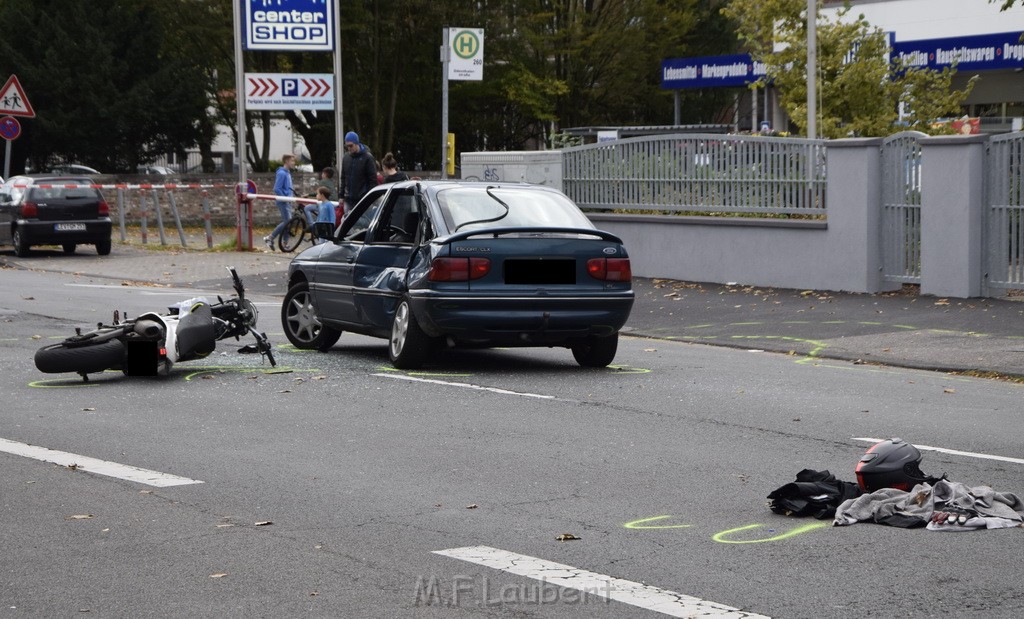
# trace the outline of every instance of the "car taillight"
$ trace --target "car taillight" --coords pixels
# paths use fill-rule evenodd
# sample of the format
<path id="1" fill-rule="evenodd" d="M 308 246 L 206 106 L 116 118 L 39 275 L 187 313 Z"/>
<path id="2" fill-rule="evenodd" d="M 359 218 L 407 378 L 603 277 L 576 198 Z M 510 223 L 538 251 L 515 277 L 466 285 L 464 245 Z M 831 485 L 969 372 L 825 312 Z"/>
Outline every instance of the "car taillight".
<path id="1" fill-rule="evenodd" d="M 451 282 L 475 280 L 483 277 L 490 272 L 490 259 L 483 258 L 439 257 L 433 260 L 428 276 L 428 281 L 441 282 Z"/>
<path id="2" fill-rule="evenodd" d="M 627 258 L 594 258 L 587 261 L 587 268 L 588 274 L 598 280 L 626 282 L 631 281 L 631 271 L 630 260 Z"/>
<path id="3" fill-rule="evenodd" d="M 109 216 L 109 205 L 105 200 L 101 200 L 98 204 L 98 216 Z"/>
<path id="4" fill-rule="evenodd" d="M 38 216 L 38 207 L 36 203 L 27 201 L 22 204 L 21 209 L 21 216 L 28 218 L 34 218 Z"/>

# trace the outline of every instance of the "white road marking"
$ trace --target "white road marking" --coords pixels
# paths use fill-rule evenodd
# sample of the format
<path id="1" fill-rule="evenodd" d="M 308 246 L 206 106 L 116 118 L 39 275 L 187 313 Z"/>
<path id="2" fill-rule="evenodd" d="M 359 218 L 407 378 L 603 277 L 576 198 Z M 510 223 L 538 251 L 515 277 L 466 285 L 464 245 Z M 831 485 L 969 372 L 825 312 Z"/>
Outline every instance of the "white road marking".
<path id="1" fill-rule="evenodd" d="M 963 451 L 917 444 L 915 445 L 918 449 L 956 455 L 1014 463 L 1019 464 L 1024 464 L 1024 459 L 987 454 Z M 884 439 L 861 437 L 851 439 L 853 440 L 870 443 L 874 444 L 888 439 Z"/>
<path id="2" fill-rule="evenodd" d="M 490 387 L 475 385 L 467 383 L 453 382 L 395 374 L 375 373 L 374 376 L 402 380 L 435 384 L 478 390 L 488 391 L 501 394 L 546 399 L 555 399 L 555 396 L 531 393 L 527 392 L 520 392 Z"/>
<path id="3" fill-rule="evenodd" d="M 64 466 L 73 466 L 86 472 L 112 477 L 156 487 L 165 487 L 205 483 L 201 481 L 89 457 L 8 440 L 0 437 L 0 452 L 4 452 Z"/>
<path id="4" fill-rule="evenodd" d="M 537 580 L 550 584 L 580 591 L 586 594 L 605 598 L 675 617 L 703 617 L 719 619 L 769 619 L 764 616 L 667 590 L 580 569 L 575 567 L 485 546 L 476 546 L 433 551 L 434 554 L 442 555 Z"/>

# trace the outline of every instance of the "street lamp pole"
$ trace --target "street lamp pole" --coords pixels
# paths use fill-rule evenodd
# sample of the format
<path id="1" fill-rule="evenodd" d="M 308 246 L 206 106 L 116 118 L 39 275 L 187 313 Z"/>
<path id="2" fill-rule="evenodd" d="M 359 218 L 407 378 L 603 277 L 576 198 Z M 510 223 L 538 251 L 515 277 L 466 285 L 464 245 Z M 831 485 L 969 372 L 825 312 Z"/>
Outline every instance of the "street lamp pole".
<path id="1" fill-rule="evenodd" d="M 816 119 L 817 115 L 817 94 L 816 90 L 817 58 L 816 23 L 817 0 L 807 0 L 807 66 L 806 70 L 807 78 L 807 137 L 816 139 L 817 135 Z"/>

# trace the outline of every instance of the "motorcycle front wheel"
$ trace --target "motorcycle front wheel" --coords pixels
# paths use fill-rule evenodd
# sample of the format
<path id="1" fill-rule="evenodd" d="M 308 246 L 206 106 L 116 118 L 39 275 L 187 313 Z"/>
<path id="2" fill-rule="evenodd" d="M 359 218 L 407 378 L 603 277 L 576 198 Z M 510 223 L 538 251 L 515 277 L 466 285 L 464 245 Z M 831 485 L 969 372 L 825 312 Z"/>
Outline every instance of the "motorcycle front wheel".
<path id="1" fill-rule="evenodd" d="M 82 374 L 102 372 L 107 369 L 117 369 L 123 366 L 125 358 L 125 346 L 120 340 L 112 339 L 95 344 L 72 347 L 67 347 L 63 343 L 51 345 L 40 349 L 36 352 L 34 359 L 38 370 L 45 373 L 59 373 L 74 372 Z"/>

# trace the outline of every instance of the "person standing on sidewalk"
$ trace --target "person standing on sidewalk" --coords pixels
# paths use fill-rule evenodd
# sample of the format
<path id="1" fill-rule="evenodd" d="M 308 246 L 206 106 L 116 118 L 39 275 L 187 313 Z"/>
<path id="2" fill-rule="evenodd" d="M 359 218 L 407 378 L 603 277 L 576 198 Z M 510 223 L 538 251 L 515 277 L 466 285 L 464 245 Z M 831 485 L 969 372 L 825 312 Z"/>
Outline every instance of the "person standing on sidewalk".
<path id="1" fill-rule="evenodd" d="M 345 136 L 344 145 L 347 152 L 343 158 L 340 185 L 340 193 L 345 203 L 345 214 L 349 213 L 355 205 L 370 189 L 378 184 L 376 164 L 374 158 L 367 148 L 360 141 L 358 134 L 350 130 Z"/>
<path id="2" fill-rule="evenodd" d="M 292 182 L 291 171 L 295 164 L 296 158 L 294 154 L 289 153 L 282 156 L 282 165 L 277 169 L 274 187 L 274 194 L 278 196 L 291 197 L 295 195 Z M 291 202 L 279 200 L 274 203 L 278 206 L 282 221 L 274 229 L 271 233 L 263 238 L 269 250 L 273 252 L 275 240 L 282 234 L 287 241 L 288 236 L 287 225 L 291 217 Z"/>

